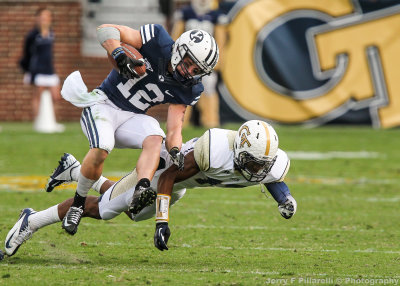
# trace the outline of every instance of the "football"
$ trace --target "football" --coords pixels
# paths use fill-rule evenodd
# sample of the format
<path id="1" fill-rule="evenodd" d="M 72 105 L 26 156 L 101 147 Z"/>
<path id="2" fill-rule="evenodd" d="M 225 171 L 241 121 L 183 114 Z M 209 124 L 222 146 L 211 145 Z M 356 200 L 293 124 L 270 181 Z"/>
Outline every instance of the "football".
<path id="1" fill-rule="evenodd" d="M 125 43 L 121 43 L 121 46 L 125 52 L 128 57 L 135 59 L 142 59 L 143 57 L 140 53 L 140 52 L 130 45 L 129 45 Z M 139 66 L 135 67 L 135 70 L 138 74 L 140 76 L 144 75 L 146 71 L 146 65 L 144 64 L 141 66 Z M 117 66 L 116 62 L 113 57 L 109 54 L 108 55 L 108 59 L 109 61 L 112 65 L 114 69 L 119 70 Z"/>

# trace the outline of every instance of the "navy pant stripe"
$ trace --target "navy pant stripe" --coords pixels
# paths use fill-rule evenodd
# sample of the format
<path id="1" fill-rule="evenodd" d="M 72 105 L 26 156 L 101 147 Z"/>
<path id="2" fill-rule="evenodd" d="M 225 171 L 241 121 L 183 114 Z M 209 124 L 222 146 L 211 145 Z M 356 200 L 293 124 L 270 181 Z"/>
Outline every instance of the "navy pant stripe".
<path id="1" fill-rule="evenodd" d="M 89 136 L 88 135 L 89 145 L 91 149 L 92 147 L 92 142 L 91 138 L 89 134 L 89 130 L 86 120 L 84 116 L 84 110 L 81 116 L 81 120 L 84 126 L 85 126 L 86 132 Z"/>
<path id="2" fill-rule="evenodd" d="M 86 107 L 84 110 L 84 117 L 86 122 L 89 138 L 90 136 L 91 146 L 92 148 L 96 148 L 96 142 L 93 133 L 92 127 L 92 123 L 91 123 L 87 109 Z"/>
<path id="3" fill-rule="evenodd" d="M 94 131 L 97 144 L 96 148 L 97 147 L 99 147 L 100 146 L 99 137 L 96 125 L 95 126 L 95 121 L 94 121 L 92 113 L 90 107 L 88 108 L 89 114 L 89 116 L 92 122 L 92 124 Z"/>

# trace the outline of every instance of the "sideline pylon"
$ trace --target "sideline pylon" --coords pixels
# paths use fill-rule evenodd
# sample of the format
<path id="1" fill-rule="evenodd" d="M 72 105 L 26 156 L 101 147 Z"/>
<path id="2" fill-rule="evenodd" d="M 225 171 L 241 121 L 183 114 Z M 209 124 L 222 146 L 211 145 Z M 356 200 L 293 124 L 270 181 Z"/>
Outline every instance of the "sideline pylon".
<path id="1" fill-rule="evenodd" d="M 50 92 L 46 89 L 41 95 L 38 115 L 34 122 L 34 130 L 41 133 L 51 133 L 62 132 L 65 130 L 65 126 L 56 122 L 52 98 Z"/>

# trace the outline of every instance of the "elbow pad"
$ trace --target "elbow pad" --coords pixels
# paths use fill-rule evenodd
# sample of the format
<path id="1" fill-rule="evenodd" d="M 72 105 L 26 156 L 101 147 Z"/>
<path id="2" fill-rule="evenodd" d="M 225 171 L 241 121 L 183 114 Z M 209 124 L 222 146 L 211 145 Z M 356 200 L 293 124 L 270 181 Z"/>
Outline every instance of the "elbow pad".
<path id="1" fill-rule="evenodd" d="M 100 27 L 102 28 L 98 28 L 96 32 L 97 34 L 97 38 L 100 44 L 102 44 L 109 39 L 114 39 L 120 41 L 120 32 L 117 28 L 113 27 Z"/>

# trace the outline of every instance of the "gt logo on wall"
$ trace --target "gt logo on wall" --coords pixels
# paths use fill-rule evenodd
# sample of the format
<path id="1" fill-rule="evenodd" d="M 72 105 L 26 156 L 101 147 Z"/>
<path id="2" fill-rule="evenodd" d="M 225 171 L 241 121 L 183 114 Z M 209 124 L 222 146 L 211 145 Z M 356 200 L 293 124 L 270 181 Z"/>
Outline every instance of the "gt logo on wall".
<path id="1" fill-rule="evenodd" d="M 363 14 L 357 1 L 343 0 L 258 0 L 254 1 L 239 1 L 230 14 L 231 22 L 228 27 L 229 41 L 224 50 L 225 59 L 222 74 L 223 81 L 218 88 L 229 106 L 241 116 L 247 119 L 260 118 L 289 124 L 296 123 L 322 124 L 343 117 L 347 114 L 356 114 L 353 118 L 362 115 L 376 127 L 389 127 L 400 126 L 400 38 L 398 34 L 400 30 L 400 5 Z M 347 117 L 351 123 L 352 116 Z"/>

